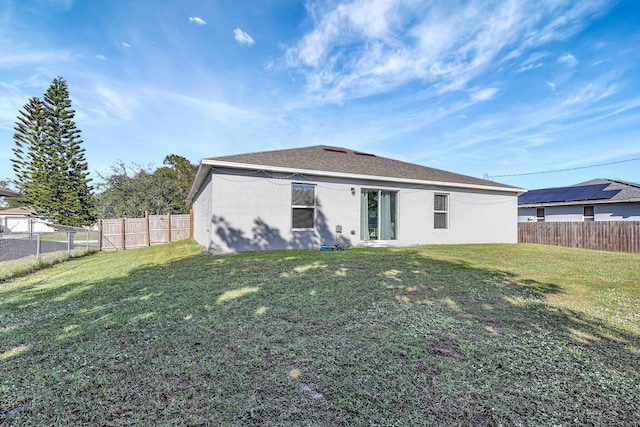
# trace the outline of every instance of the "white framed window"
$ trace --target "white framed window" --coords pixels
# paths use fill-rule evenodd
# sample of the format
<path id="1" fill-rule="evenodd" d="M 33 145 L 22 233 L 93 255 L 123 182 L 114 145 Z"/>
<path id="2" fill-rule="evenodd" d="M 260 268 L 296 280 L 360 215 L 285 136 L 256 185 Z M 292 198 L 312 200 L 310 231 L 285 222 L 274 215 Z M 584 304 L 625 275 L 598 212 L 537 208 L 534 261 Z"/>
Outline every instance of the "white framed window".
<path id="1" fill-rule="evenodd" d="M 536 221 L 539 222 L 545 222 L 545 209 L 543 208 L 537 208 L 536 213 Z"/>
<path id="2" fill-rule="evenodd" d="M 440 194 L 436 193 L 434 196 L 434 229 L 449 229 L 449 194 Z"/>
<path id="3" fill-rule="evenodd" d="M 307 229 L 314 228 L 315 220 L 316 197 L 315 196 L 315 185 L 311 184 L 292 183 L 292 229 Z"/>
<path id="4" fill-rule="evenodd" d="M 595 218 L 594 213 L 594 206 L 584 206 L 583 211 L 583 221 L 588 222 L 594 221 Z"/>

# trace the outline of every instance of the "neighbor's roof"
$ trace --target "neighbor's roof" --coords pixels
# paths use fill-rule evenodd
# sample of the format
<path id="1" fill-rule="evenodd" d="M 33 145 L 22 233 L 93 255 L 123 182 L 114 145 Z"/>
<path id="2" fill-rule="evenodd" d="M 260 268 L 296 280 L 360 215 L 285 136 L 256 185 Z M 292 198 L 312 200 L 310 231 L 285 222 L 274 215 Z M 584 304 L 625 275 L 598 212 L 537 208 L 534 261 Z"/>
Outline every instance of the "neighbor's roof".
<path id="1" fill-rule="evenodd" d="M 0 215 L 5 216 L 9 216 L 32 217 L 37 217 L 37 212 L 31 208 L 25 207 L 20 207 L 16 208 L 12 208 L 3 210 L 0 210 Z"/>
<path id="2" fill-rule="evenodd" d="M 491 189 L 499 191 L 524 192 L 525 190 L 491 181 L 378 156 L 345 148 L 319 145 L 307 147 L 207 158 L 202 160 L 199 172 L 205 167 L 236 168 L 248 170 L 259 170 L 271 172 L 291 172 L 310 175 L 331 176 L 358 179 L 429 184 L 447 184 L 456 187 Z M 191 192 L 193 196 L 204 180 L 203 177 L 197 177 Z"/>
<path id="3" fill-rule="evenodd" d="M 0 187 L 0 196 L 12 197 L 16 197 L 19 196 L 19 193 L 14 192 L 5 188 Z"/>
<path id="4" fill-rule="evenodd" d="M 609 179 L 595 179 L 584 182 L 572 186 L 548 188 L 533 190 L 519 196 L 518 202 L 519 206 L 524 207 L 556 205 L 583 204 L 586 202 L 595 204 L 602 203 L 619 203 L 640 202 L 640 184 Z"/>

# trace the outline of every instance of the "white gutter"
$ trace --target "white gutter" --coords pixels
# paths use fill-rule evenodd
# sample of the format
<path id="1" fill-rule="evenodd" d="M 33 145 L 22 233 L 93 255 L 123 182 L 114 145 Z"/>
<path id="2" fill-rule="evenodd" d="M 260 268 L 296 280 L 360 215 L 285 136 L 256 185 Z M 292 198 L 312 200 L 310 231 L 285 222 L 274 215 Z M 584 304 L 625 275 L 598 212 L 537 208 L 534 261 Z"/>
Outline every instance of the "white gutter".
<path id="1" fill-rule="evenodd" d="M 458 188 L 486 190 L 509 193 L 524 193 L 528 190 L 519 188 L 508 188 L 485 185 L 457 183 L 453 183 L 438 181 L 423 180 L 380 176 L 323 171 L 253 164 L 222 161 L 209 159 L 203 159 L 200 166 L 189 195 L 189 199 L 192 200 L 211 168 L 215 167 L 246 170 L 264 171 L 293 174 L 362 180 L 401 183 L 405 184 L 442 186 Z"/>
<path id="2" fill-rule="evenodd" d="M 196 194 L 199 190 L 202 184 L 206 178 L 211 167 L 204 165 L 204 159 L 200 163 L 200 164 L 193 183 L 187 198 L 192 203 Z"/>
<path id="3" fill-rule="evenodd" d="M 519 204 L 518 207 L 521 208 L 529 208 L 548 207 L 565 206 L 588 205 L 614 204 L 625 203 L 636 203 L 640 202 L 640 198 L 633 198 L 635 199 L 613 200 L 609 199 L 587 200 L 582 200 L 563 202 L 547 202 L 533 203 Z"/>

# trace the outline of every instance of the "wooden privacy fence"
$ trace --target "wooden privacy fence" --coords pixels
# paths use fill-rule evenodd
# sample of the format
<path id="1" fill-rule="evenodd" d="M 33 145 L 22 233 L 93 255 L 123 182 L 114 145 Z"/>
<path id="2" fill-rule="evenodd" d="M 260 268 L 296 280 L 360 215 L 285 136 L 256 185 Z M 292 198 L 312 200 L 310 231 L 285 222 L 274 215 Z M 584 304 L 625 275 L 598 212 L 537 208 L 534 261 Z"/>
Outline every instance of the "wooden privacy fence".
<path id="1" fill-rule="evenodd" d="M 98 224 L 99 230 L 99 250 L 110 250 L 129 249 L 188 239 L 192 237 L 193 217 L 193 211 L 189 214 L 167 215 L 147 215 L 143 218 L 100 219 Z"/>
<path id="2" fill-rule="evenodd" d="M 619 252 L 640 253 L 640 221 L 597 221 L 595 222 L 536 222 L 518 223 L 518 241 L 522 243 L 533 243 Z"/>

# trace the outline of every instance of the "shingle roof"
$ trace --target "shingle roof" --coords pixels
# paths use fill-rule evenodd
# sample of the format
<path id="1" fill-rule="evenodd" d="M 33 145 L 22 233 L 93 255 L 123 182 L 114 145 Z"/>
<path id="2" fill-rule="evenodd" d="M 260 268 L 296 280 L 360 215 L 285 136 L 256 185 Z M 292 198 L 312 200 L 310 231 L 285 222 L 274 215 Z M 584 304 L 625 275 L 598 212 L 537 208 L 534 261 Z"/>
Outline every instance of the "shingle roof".
<path id="1" fill-rule="evenodd" d="M 600 178 L 577 184 L 578 185 L 607 184 L 610 184 L 604 189 L 607 191 L 619 190 L 617 194 L 612 197 L 609 201 L 622 202 L 640 201 L 640 184 L 634 183 L 611 179 L 601 179 Z"/>
<path id="2" fill-rule="evenodd" d="M 36 217 L 38 213 L 34 210 L 30 208 L 26 207 L 18 207 L 16 208 L 12 208 L 8 209 L 0 210 L 0 215 L 5 216 L 19 216 Z"/>
<path id="3" fill-rule="evenodd" d="M 503 188 L 518 191 L 518 188 L 495 182 L 433 168 L 391 159 L 357 151 L 346 148 L 319 145 L 307 147 L 251 153 L 208 158 L 204 160 L 211 162 L 225 162 L 291 169 L 328 172 L 339 174 L 353 174 L 366 176 L 439 182 Z"/>
<path id="4" fill-rule="evenodd" d="M 532 190 L 520 196 L 518 202 L 520 206 L 532 205 L 573 204 L 586 202 L 595 203 L 611 203 L 640 202 L 640 184 L 608 179 L 594 179 L 571 186 L 547 188 Z"/>
<path id="5" fill-rule="evenodd" d="M 0 196 L 15 197 L 19 196 L 19 194 L 5 188 L 0 187 Z"/>

